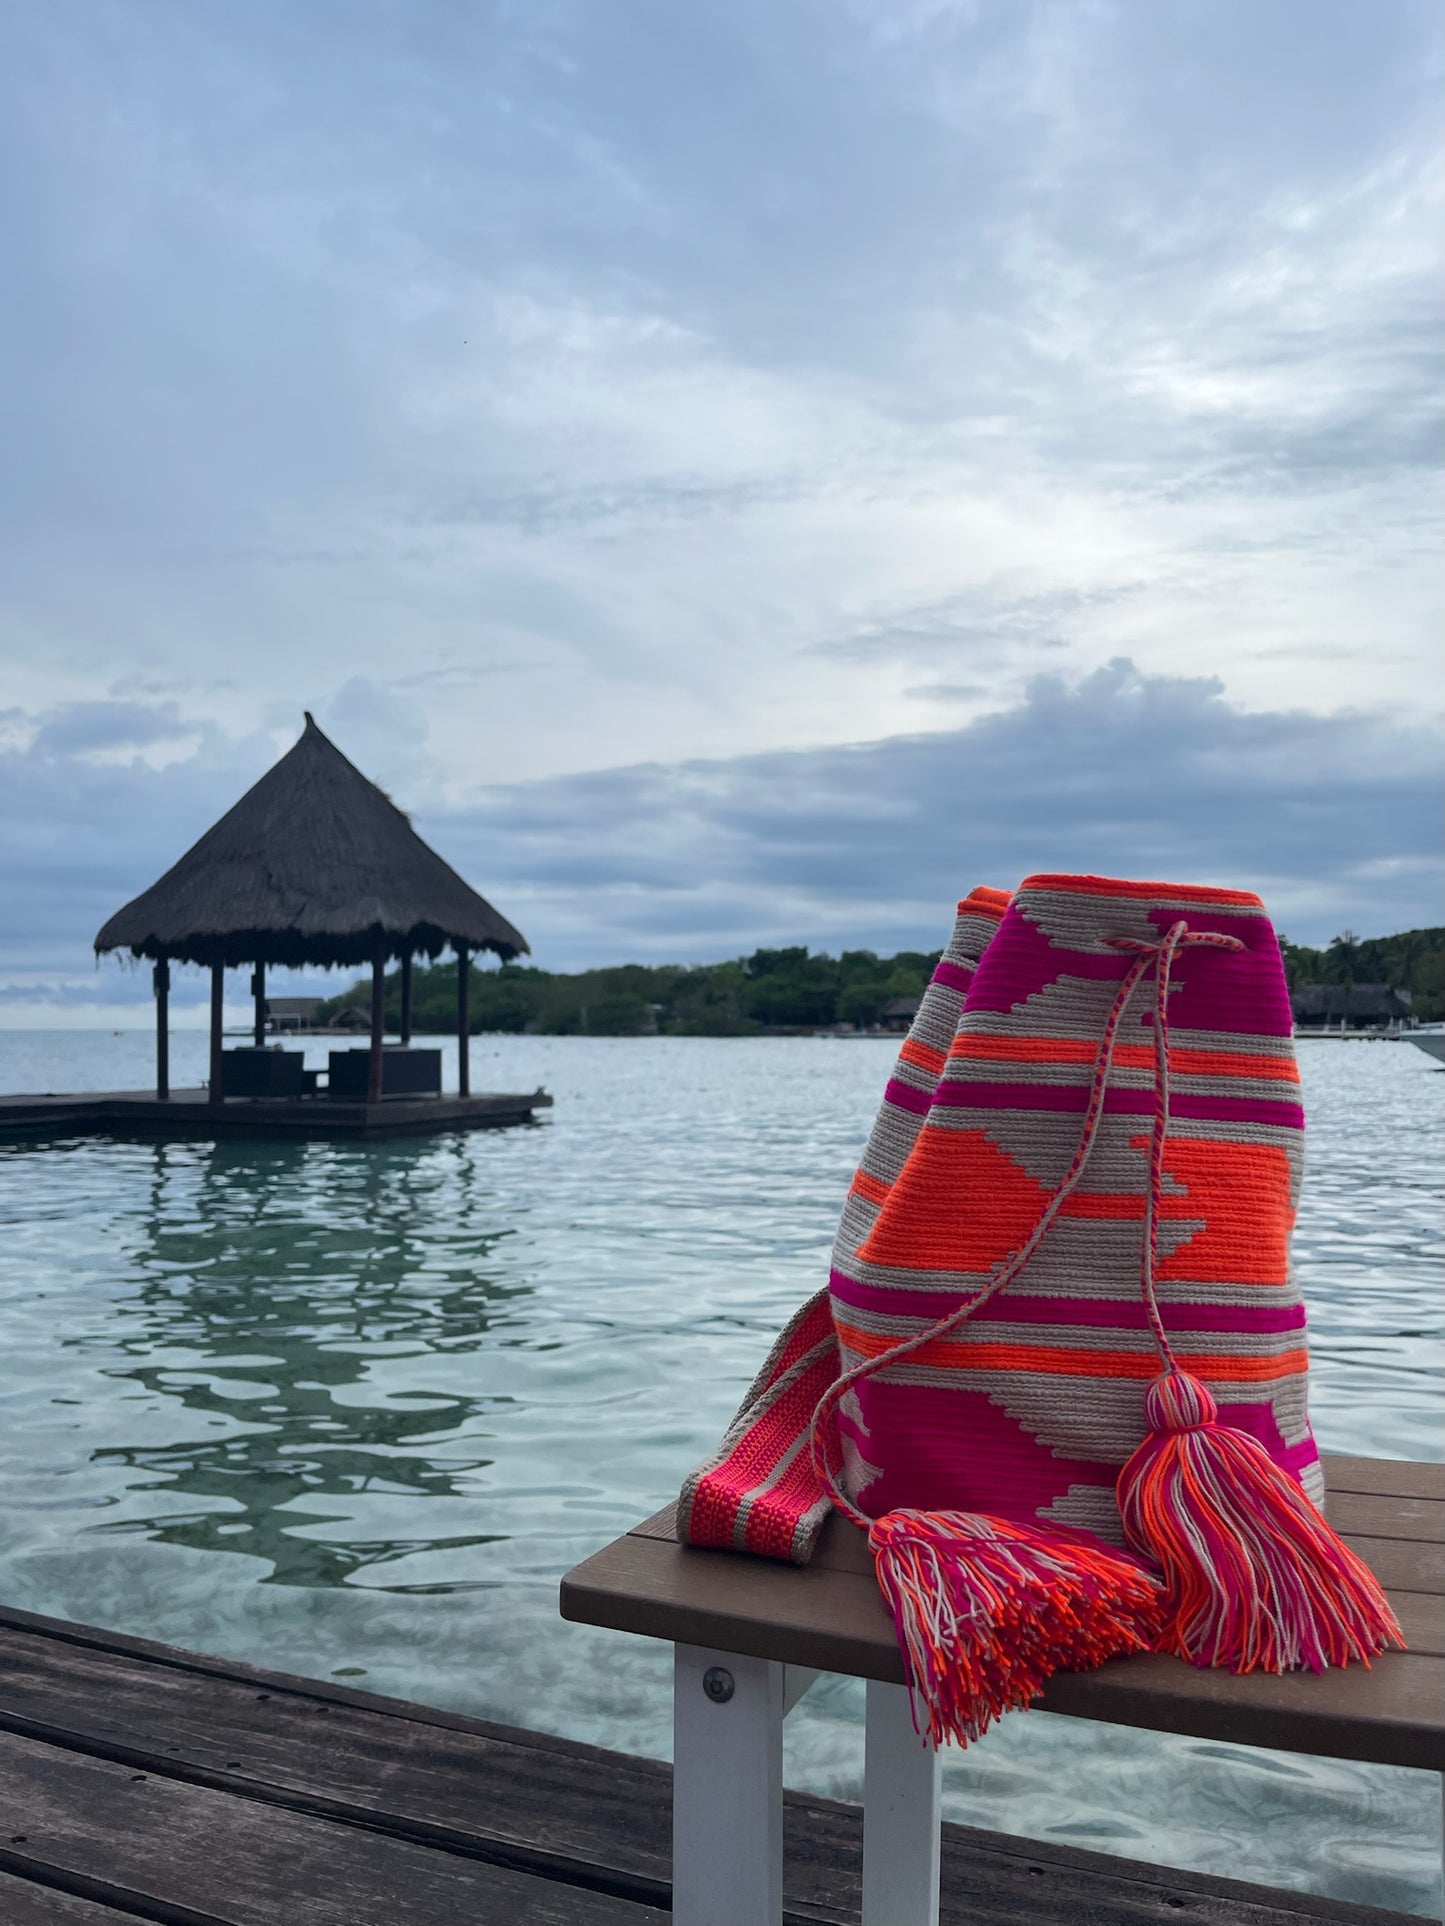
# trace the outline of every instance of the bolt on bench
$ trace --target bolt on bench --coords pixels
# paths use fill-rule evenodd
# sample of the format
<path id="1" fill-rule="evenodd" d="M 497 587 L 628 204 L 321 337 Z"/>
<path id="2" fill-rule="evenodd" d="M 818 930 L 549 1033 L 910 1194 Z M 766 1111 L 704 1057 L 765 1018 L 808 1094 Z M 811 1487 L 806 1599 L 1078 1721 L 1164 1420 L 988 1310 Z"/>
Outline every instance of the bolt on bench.
<path id="1" fill-rule="evenodd" d="M 932 1926 L 938 1916 L 940 1815 L 938 1755 L 924 1748 L 913 1730 L 898 1648 L 862 1533 L 837 1514 L 828 1521 L 811 1564 L 803 1568 L 677 1544 L 671 1506 L 586 1560 L 561 1582 L 563 1618 L 664 1639 L 674 1643 L 673 1917 L 679 1926 L 778 1926 L 782 1918 L 782 1722 L 821 1671 L 867 1680 L 862 1926 Z M 1237 1676 L 1154 1654 L 1115 1660 L 1093 1672 L 1055 1675 L 1038 1705 L 1057 1713 L 1221 1741 L 1445 1772 L 1445 1466 L 1330 1456 L 1324 1459 L 1330 1521 L 1368 1562 L 1388 1591 L 1411 1650 L 1333 1673 Z"/>

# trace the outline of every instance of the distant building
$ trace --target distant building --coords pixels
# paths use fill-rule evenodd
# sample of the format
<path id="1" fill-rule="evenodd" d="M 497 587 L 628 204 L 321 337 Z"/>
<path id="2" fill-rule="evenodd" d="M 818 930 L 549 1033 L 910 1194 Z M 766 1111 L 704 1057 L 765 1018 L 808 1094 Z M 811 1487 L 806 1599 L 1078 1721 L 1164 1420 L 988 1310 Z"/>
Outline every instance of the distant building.
<path id="1" fill-rule="evenodd" d="M 1295 988 L 1290 998 L 1296 1026 L 1301 1032 L 1349 1029 L 1375 1029 L 1413 1024 L 1411 992 L 1382 983 L 1366 983 L 1349 986 L 1305 982 Z"/>
<path id="2" fill-rule="evenodd" d="M 316 1014 L 323 1000 L 319 997 L 274 997 L 266 1000 L 266 1030 L 277 1033 L 314 1028 Z"/>
<path id="3" fill-rule="evenodd" d="M 899 997 L 892 1000 L 885 1005 L 880 1015 L 881 1028 L 887 1032 L 906 1034 L 919 1011 L 921 999 L 917 997 Z"/>

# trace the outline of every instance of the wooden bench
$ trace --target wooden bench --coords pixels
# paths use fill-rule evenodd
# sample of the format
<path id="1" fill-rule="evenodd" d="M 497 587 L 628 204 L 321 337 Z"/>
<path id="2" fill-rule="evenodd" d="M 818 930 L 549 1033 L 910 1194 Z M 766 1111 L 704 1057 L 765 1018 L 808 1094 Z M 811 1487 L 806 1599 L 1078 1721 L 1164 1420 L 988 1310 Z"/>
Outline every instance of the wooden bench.
<path id="1" fill-rule="evenodd" d="M 939 1757 L 921 1746 L 912 1726 L 899 1652 L 862 1533 L 835 1514 L 806 1569 L 677 1544 L 671 1506 L 574 1568 L 560 1587 L 563 1618 L 669 1640 L 674 1646 L 673 1907 L 676 1926 L 777 1926 L 782 1916 L 782 1721 L 820 1671 L 866 1679 L 863 1926 L 930 1926 L 939 1914 Z M 1336 1457 L 1325 1459 L 1329 1516 L 1387 1586 L 1411 1650 L 1332 1674 L 1238 1677 L 1154 1655 L 1114 1661 L 1093 1672 L 1056 1676 L 1039 1703 L 1051 1712 L 1239 1744 L 1445 1771 L 1445 1466 Z"/>

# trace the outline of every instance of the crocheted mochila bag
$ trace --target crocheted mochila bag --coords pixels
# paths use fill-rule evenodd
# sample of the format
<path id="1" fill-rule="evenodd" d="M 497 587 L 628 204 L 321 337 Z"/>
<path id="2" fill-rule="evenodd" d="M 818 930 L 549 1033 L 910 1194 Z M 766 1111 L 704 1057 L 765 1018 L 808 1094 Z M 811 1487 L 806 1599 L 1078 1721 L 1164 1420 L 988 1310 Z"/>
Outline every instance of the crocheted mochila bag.
<path id="1" fill-rule="evenodd" d="M 813 1463 L 809 1434 L 815 1409 L 842 1369 L 828 1288 L 810 1298 L 782 1331 L 715 1454 L 687 1478 L 678 1501 L 677 1533 L 684 1542 L 807 1563 L 832 1501 L 826 1481 Z M 969 980 L 1009 901 L 1006 893 L 981 886 L 958 904 L 954 928 L 903 1044 L 849 1196 L 835 1244 L 835 1261 L 862 1241 L 912 1149 L 954 1037 Z"/>
<path id="2" fill-rule="evenodd" d="M 1149 1647 L 1236 1670 L 1337 1666 L 1403 1641 L 1377 1583 L 1316 1509 L 1323 1488 L 1305 1406 L 1304 1312 L 1288 1264 L 1304 1145 L 1289 1009 L 1277 943 L 1259 898 L 1238 892 L 1067 876 L 1033 876 L 1017 892 L 973 974 L 947 1057 L 902 1167 L 860 1206 L 856 1182 L 830 1284 L 841 1365 L 812 1413 L 813 1470 L 837 1508 L 868 1532 L 883 1593 L 893 1612 L 919 1724 L 934 1742 L 975 1738 L 1005 1709 L 1029 1703 L 1052 1673 Z"/>
<path id="3" fill-rule="evenodd" d="M 1258 897 L 1233 891 L 1044 874 L 1022 884 L 978 966 L 925 1122 L 870 1231 L 832 1282 L 843 1369 L 814 1412 L 813 1453 L 838 1508 L 867 1530 L 907 1662 L 916 1708 L 934 1740 L 974 1738 L 1006 1707 L 1028 1703 L 1052 1672 L 1147 1647 L 1238 1670 L 1339 1666 L 1401 1640 L 1378 1584 L 1316 1509 L 1323 1485 L 1307 1417 L 1304 1313 L 1288 1260 L 1304 1150 L 1290 1011 L 1278 943 Z"/>

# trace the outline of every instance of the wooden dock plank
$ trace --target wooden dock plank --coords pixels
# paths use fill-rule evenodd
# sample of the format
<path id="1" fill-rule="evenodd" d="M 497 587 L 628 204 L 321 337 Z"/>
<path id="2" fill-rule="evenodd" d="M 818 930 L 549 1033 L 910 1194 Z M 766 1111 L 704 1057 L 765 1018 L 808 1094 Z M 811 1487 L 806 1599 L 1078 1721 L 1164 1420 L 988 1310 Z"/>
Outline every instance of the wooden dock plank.
<path id="1" fill-rule="evenodd" d="M 1006 1837 L 947 1823 L 942 1828 L 940 1926 L 1224 1926 L 1303 1926 L 1303 1921 L 1335 1921 L 1344 1926 L 1420 1926 L 1417 1915 L 1144 1865 L 1101 1853 Z M 791 1863 L 794 1834 L 806 1827 L 813 1864 L 846 1873 L 850 1898 L 844 1911 L 832 1897 L 823 1903 L 800 1895 L 797 1865 L 785 1864 L 785 1905 L 789 1921 L 857 1922 L 863 1827 L 858 1809 L 785 1795 L 785 1854 Z"/>
<path id="2" fill-rule="evenodd" d="M 5 1873 L 0 1873 L 0 1921 L 5 1926 L 135 1926 L 136 1915 L 117 1911 L 111 1907 L 52 1887 L 40 1886 Z"/>
<path id="3" fill-rule="evenodd" d="M 184 1775 L 193 1782 L 278 1799 L 300 1810 L 370 1824 L 468 1850 L 490 1849 L 537 1868 L 578 1860 L 628 1876 L 640 1870 L 633 1855 L 615 1856 L 638 1808 L 655 1803 L 662 1767 L 653 1762 L 529 1745 L 528 1736 L 505 1729 L 460 1730 L 409 1717 L 404 1706 L 379 1710 L 336 1703 L 300 1689 L 258 1688 L 252 1680 L 216 1677 L 0 1628 L 0 1728 L 146 1769 Z M 666 1879 L 665 1863 L 648 1866 L 650 1876 Z"/>
<path id="4" fill-rule="evenodd" d="M 663 1926 L 664 1913 L 628 1900 L 300 1814 L 0 1733 L 0 1807 L 12 1832 L 3 1852 L 4 1869 L 42 1883 L 50 1869 L 87 1886 L 91 1895 L 148 1918 L 258 1926 L 444 1926 Z"/>
<path id="5" fill-rule="evenodd" d="M 107 1799 L 85 1847 L 67 1832 L 56 1854 L 37 1825 L 17 1827 L 23 1843 L 0 1843 L 0 1865 L 43 1844 L 44 1858 L 23 1860 L 36 1877 L 76 1881 L 154 1919 L 248 1926 L 256 1914 L 194 1911 L 211 1889 L 189 1885 L 190 1856 L 163 1888 L 135 1884 L 135 1848 L 102 1873 L 106 1827 L 134 1820 L 125 1787 L 177 1782 L 201 1801 L 177 1808 L 188 1823 L 200 1813 L 215 1863 L 224 1868 L 258 1829 L 313 1848 L 315 1834 L 287 1832 L 290 1816 L 328 1833 L 333 1854 L 347 1854 L 347 1836 L 409 1844 L 432 1858 L 454 1855 L 480 1880 L 495 1872 L 567 1881 L 565 1917 L 582 1925 L 614 1918 L 594 1908 L 599 1895 L 665 1905 L 668 1894 L 670 1771 L 661 1764 L 323 1685 L 124 1640 L 107 1652 L 108 1635 L 80 1627 L 56 1636 L 12 1613 L 0 1641 L 0 1720 L 18 1744 L 37 1744 L 53 1775 L 66 1758 L 108 1768 Z M 1305 1919 L 1402 1924 L 1406 1916 L 1141 1865 L 1105 1855 L 950 1826 L 944 1828 L 944 1920 L 948 1926 L 1153 1926 L 1182 1921 L 1212 1926 L 1296 1926 Z M 856 1920 L 862 1825 L 857 1808 L 792 1794 L 787 1797 L 785 1889 L 792 1923 Z M 434 1890 L 408 1887 L 390 1900 L 389 1926 L 434 1926 Z M 288 1926 L 332 1926 L 332 1913 L 313 1914 L 293 1895 L 282 1915 Z M 285 1854 L 242 1898 L 263 1905 L 285 1872 Z M 63 1797 L 91 1799 L 95 1781 L 61 1774 Z M 47 1926 L 92 1926 L 92 1915 L 37 1912 Z M 12 1784 L 0 1739 L 0 1800 L 13 1812 Z M 539 1916 L 469 1907 L 467 1921 Z M 515 1888 L 503 1881 L 489 1889 L 512 1905 Z"/>
<path id="6" fill-rule="evenodd" d="M 211 1104 L 204 1089 L 174 1090 L 167 1101 L 145 1091 L 0 1095 L 0 1139 L 10 1140 L 71 1135 L 112 1135 L 126 1137 L 359 1137 L 426 1134 L 447 1130 L 501 1127 L 530 1120 L 536 1110 L 553 1107 L 550 1093 L 479 1093 L 410 1099 L 397 1097 L 374 1104 L 309 1097 L 282 1099 L 228 1099 L 219 1105 Z"/>
<path id="7" fill-rule="evenodd" d="M 210 1679 L 235 1681 L 258 1690 L 400 1717 L 410 1722 L 502 1740 L 537 1751 L 585 1755 L 602 1764 L 616 1759 L 615 1753 L 535 1731 L 516 1728 L 447 1709 L 389 1697 L 326 1680 L 305 1678 L 234 1660 L 222 1658 L 10 1607 L 0 1607 L 0 1626 L 34 1632 L 68 1647 L 137 1658 L 160 1667 Z"/>

